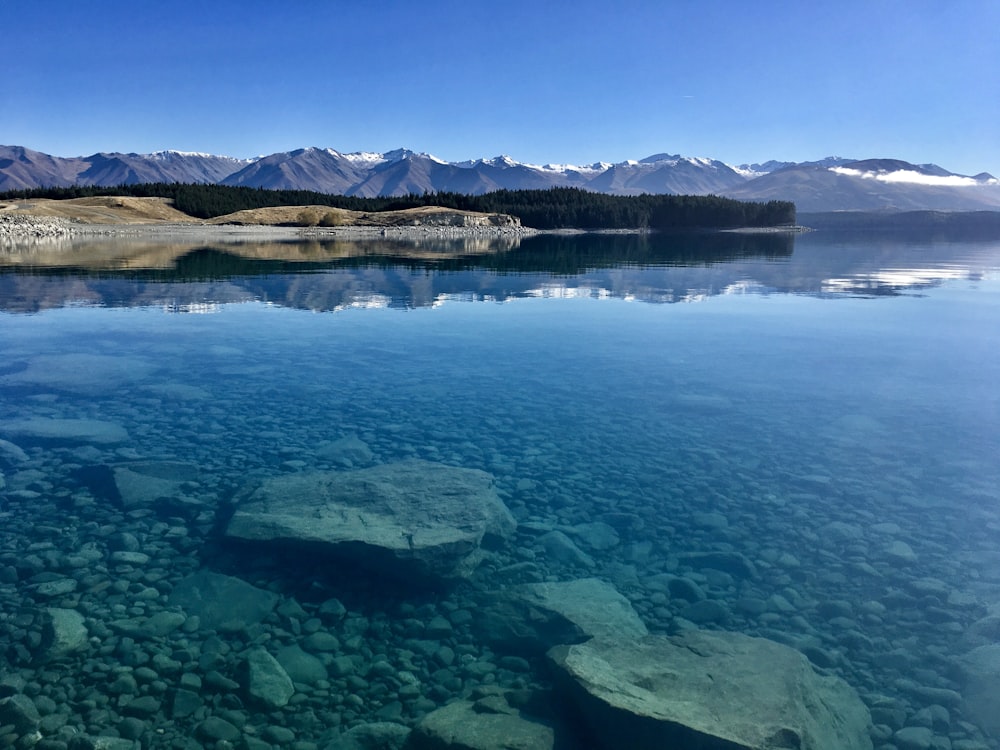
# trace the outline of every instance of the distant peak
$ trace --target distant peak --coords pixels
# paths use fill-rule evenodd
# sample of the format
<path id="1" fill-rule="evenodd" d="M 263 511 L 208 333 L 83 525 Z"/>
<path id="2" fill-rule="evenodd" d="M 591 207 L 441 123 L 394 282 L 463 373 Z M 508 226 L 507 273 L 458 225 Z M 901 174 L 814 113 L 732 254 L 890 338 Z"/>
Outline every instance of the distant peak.
<path id="1" fill-rule="evenodd" d="M 247 159 L 240 159 L 230 156 L 213 154 L 205 152 L 192 152 L 169 149 L 157 151 L 143 155 L 154 160 L 168 161 L 180 158 L 219 159 L 236 162 L 248 162 L 253 160 Z"/>
<path id="2" fill-rule="evenodd" d="M 341 157 L 353 163 L 361 165 L 367 165 L 374 166 L 381 163 L 387 160 L 383 154 L 374 152 L 359 152 L 343 153 L 335 152 L 331 149 L 331 153 L 336 153 Z"/>
<path id="3" fill-rule="evenodd" d="M 679 161 L 682 157 L 679 155 L 673 155 L 665 153 L 658 153 L 641 159 L 638 163 L 653 163 L 666 161 L 671 162 Z"/>
<path id="4" fill-rule="evenodd" d="M 505 154 L 502 154 L 491 158 L 482 158 L 458 163 L 460 166 L 471 167 L 478 165 L 486 165 L 501 168 L 508 168 L 522 166 L 522 163 L 517 161 Z"/>

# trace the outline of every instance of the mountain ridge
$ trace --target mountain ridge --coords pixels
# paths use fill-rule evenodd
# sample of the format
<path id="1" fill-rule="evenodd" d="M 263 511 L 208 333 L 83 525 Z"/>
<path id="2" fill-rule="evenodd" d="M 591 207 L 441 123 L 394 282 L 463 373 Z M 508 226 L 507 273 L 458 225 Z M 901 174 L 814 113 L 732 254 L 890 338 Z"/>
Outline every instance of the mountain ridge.
<path id="1" fill-rule="evenodd" d="M 641 159 L 583 165 L 522 163 L 506 155 L 455 162 L 405 148 L 384 152 L 341 152 L 331 148 L 309 147 L 247 159 L 202 153 L 167 150 L 147 154 L 99 152 L 89 156 L 57 157 L 20 146 L 0 146 L 0 191 L 80 185 L 111 186 L 149 182 L 188 182 L 275 189 L 297 189 L 365 197 L 447 192 L 478 194 L 504 189 L 544 189 L 554 187 L 575 187 L 611 195 L 666 194 L 718 195 L 746 200 L 792 200 L 800 211 L 947 210 L 1000 210 L 1000 180 L 985 172 L 972 176 L 953 173 L 935 164 L 915 164 L 892 158 L 855 159 L 835 156 L 808 162 L 771 161 L 733 166 L 719 160 L 661 152 Z"/>

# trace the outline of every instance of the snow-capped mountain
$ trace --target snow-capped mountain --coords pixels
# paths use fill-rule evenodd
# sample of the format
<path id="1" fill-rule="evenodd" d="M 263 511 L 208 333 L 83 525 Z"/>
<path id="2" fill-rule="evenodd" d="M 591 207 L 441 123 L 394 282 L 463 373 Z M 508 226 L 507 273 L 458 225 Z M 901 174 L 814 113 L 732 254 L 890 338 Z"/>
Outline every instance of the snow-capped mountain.
<path id="1" fill-rule="evenodd" d="M 250 161 L 223 156 L 175 151 L 161 151 L 149 154 L 98 153 L 90 156 L 70 158 L 56 157 L 22 147 L 0 146 L 0 190 L 79 185 L 95 185 L 108 186 L 158 182 L 215 183 L 247 165 Z"/>
<path id="2" fill-rule="evenodd" d="M 899 210 L 1000 210 L 1000 181 L 985 172 L 973 177 L 955 174 L 933 164 L 915 165 L 903 161 L 890 159 L 849 160 L 832 157 L 826 160 L 781 166 L 747 181 L 741 186 L 725 192 L 728 197 L 752 200 L 792 200 L 800 212 Z"/>
<path id="3" fill-rule="evenodd" d="M 500 189 L 543 189 L 562 186 L 618 195 L 657 194 L 714 194 L 750 200 L 792 200 L 802 212 L 845 210 L 1000 210 L 1000 181 L 985 172 L 974 176 L 956 174 L 933 164 L 916 165 L 893 159 L 859 160 L 836 156 L 809 162 L 772 161 L 734 166 L 713 159 L 660 153 L 635 161 L 581 165 L 522 163 L 506 155 L 451 163 L 429 154 L 403 149 L 383 153 L 365 152 L 343 153 L 331 148 L 306 148 L 248 159 L 175 151 L 161 151 L 150 154 L 100 153 L 85 157 L 61 158 L 15 146 L 0 146 L 0 190 L 73 185 L 113 185 L 152 182 L 218 183 L 237 186 L 305 190 L 370 197 L 432 192 L 484 193 Z"/>

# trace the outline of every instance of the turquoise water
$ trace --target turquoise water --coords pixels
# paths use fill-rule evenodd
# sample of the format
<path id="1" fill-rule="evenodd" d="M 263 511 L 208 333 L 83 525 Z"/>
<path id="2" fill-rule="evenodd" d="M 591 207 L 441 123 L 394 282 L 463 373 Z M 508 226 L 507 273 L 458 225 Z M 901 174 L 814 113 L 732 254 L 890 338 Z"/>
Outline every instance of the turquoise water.
<path id="1" fill-rule="evenodd" d="M 406 247 L 361 247 L 331 260 L 317 247 L 173 247 L 148 269 L 126 265 L 127 242 L 88 268 L 61 260 L 57 268 L 10 262 L 0 274 L 0 383 L 0 598 L 0 672 L 42 706 L 40 735 L 57 744 L 77 733 L 108 733 L 156 747 L 216 746 L 205 721 L 215 716 L 270 746 L 326 747 L 341 730 L 382 719 L 410 728 L 440 706 L 492 686 L 557 700 L 541 653 L 508 651 L 484 636 L 476 617 L 499 591 L 526 583 L 596 577 L 624 595 L 652 634 L 673 634 L 692 628 L 741 632 L 788 644 L 855 689 L 872 713 L 874 746 L 909 748 L 907 730 L 926 728 L 938 746 L 994 747 L 986 712 L 969 705 L 984 689 L 961 670 L 963 655 L 1000 639 L 1000 320 L 1000 243 L 937 243 L 816 233 L 789 238 L 540 238 L 494 255 L 478 247 L 425 248 L 408 260 Z M 471 579 L 456 584 L 387 579 L 295 549 L 233 546 L 222 534 L 236 492 L 272 477 L 389 464 L 412 458 L 488 472 L 519 526 L 514 536 L 492 546 Z M 189 622 L 163 635 L 124 635 L 120 621 L 179 609 L 168 599 L 179 582 L 201 568 L 232 575 L 281 597 L 277 610 L 262 621 L 223 635 Z M 210 688 L 211 671 L 239 683 L 240 655 L 252 646 L 301 645 L 327 672 L 300 682 L 287 706 L 263 710 L 237 689 Z M 112 477 L 116 466 L 182 465 L 163 493 L 131 504 Z M 88 642 L 59 657 L 47 655 L 42 610 L 78 610 L 86 619 Z M 363 442 L 371 455 L 351 459 L 327 448 L 345 436 Z M 304 643 L 319 624 L 340 642 L 332 651 Z M 180 686 L 196 695 L 191 713 L 173 708 Z M 118 675 L 144 668 L 135 686 L 112 688 Z M 353 659 L 354 682 L 333 663 L 345 653 Z M 41 593 L 38 586 L 69 579 L 73 590 Z M 347 612 L 326 618 L 319 606 L 333 598 Z M 557 530 L 572 546 L 555 548 L 540 540 Z M 38 420 L 74 420 L 44 435 Z M 699 562 L 699 553 L 724 553 L 730 562 Z"/>

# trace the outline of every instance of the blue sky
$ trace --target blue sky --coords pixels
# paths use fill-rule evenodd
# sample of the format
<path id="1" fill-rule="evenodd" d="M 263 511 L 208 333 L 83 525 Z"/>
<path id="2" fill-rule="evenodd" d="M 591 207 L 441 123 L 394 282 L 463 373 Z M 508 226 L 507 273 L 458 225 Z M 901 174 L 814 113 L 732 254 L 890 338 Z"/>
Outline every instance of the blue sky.
<path id="1" fill-rule="evenodd" d="M 774 158 L 800 161 L 828 156 L 895 157 L 918 163 L 933 162 L 958 173 L 1000 172 L 1000 2 L 993 0 L 839 0 L 835 2 L 716 0 L 630 1 L 554 0 L 375 2 L 159 0 L 0 0 L 4 36 L 0 51 L 0 142 L 69 157 L 103 151 L 146 152 L 169 148 L 245 157 L 308 146 L 380 152 L 403 146 L 455 161 L 506 154 L 526 163 L 582 163 L 636 159 L 663 152 L 718 158 L 736 164 Z"/>

